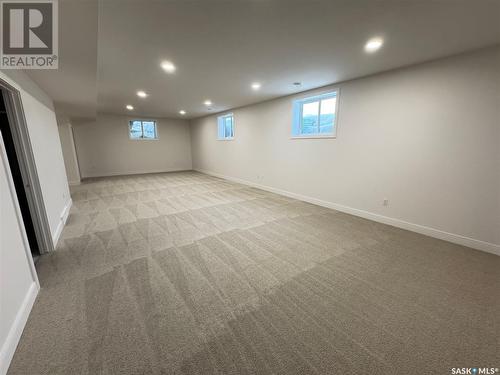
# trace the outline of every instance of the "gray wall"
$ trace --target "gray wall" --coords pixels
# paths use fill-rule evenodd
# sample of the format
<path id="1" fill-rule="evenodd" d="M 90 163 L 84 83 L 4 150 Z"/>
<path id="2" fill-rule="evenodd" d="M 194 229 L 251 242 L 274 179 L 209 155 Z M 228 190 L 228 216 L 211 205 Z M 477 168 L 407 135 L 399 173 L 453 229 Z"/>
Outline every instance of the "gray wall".
<path id="1" fill-rule="evenodd" d="M 292 101 L 301 94 L 233 110 L 235 118 L 235 141 L 217 141 L 216 115 L 191 121 L 193 164 L 195 169 L 259 186 L 365 217 L 500 254 L 500 136 L 499 97 L 500 47 L 488 49 L 347 82 L 330 87 L 341 87 L 337 139 L 291 139 Z M 389 200 L 389 206 L 383 206 L 384 197 Z M 328 88 L 313 90 L 311 94 L 324 91 Z"/>
<path id="2" fill-rule="evenodd" d="M 174 171 L 192 169 L 190 141 L 190 135 L 189 122 L 182 120 L 156 118 L 159 140 L 130 140 L 128 132 L 128 121 L 139 117 L 131 117 L 103 114 L 99 114 L 96 121 L 88 122 L 73 122 L 73 131 L 80 169 L 81 178 L 90 177 Z"/>

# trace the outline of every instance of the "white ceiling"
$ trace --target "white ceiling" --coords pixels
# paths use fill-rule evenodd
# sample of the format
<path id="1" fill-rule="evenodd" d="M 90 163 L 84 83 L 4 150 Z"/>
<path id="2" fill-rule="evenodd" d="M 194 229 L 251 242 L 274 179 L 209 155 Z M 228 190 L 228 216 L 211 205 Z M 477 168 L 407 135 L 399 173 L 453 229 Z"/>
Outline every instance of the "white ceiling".
<path id="1" fill-rule="evenodd" d="M 231 1 L 201 0 L 186 1 L 60 0 L 60 70 L 28 72 L 54 100 L 57 109 L 72 117 L 92 117 L 97 112 L 129 114 L 124 105 L 131 104 L 135 107 L 134 114 L 155 117 L 180 117 L 178 110 L 187 110 L 186 118 L 198 117 L 210 113 L 203 104 L 204 99 L 212 99 L 214 112 L 258 102 L 296 92 L 293 82 L 300 81 L 304 90 L 500 43 L 500 0 L 373 0 L 335 1 L 235 0 Z M 384 37 L 385 44 L 376 54 L 366 54 L 363 49 L 366 40 L 374 36 Z M 168 75 L 160 67 L 161 60 L 173 61 L 177 68 L 176 74 Z M 262 82 L 262 89 L 257 92 L 251 91 L 250 84 L 254 81 Z M 144 100 L 136 96 L 136 90 L 144 90 L 150 95 Z"/>
<path id="2" fill-rule="evenodd" d="M 98 11 L 97 0 L 59 0 L 59 70 L 27 70 L 26 73 L 54 100 L 56 111 L 74 118 L 95 118 L 97 106 L 97 53 Z"/>

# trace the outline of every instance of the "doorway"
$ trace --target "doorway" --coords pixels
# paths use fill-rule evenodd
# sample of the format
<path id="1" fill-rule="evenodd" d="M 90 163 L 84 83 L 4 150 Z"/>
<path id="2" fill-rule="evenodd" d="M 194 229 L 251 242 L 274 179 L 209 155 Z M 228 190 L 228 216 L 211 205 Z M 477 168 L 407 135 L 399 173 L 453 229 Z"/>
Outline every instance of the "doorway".
<path id="1" fill-rule="evenodd" d="M 30 211 L 19 164 L 11 131 L 8 119 L 4 101 L 3 94 L 0 98 L 0 132 L 2 136 L 7 157 L 20 209 L 32 255 L 35 258 L 40 255 L 40 251 L 36 236 L 32 217 Z"/>
<path id="2" fill-rule="evenodd" d="M 18 202 L 32 256 L 36 261 L 41 254 L 52 251 L 54 248 L 36 168 L 19 91 L 4 81 L 0 79 L 0 130 Z"/>

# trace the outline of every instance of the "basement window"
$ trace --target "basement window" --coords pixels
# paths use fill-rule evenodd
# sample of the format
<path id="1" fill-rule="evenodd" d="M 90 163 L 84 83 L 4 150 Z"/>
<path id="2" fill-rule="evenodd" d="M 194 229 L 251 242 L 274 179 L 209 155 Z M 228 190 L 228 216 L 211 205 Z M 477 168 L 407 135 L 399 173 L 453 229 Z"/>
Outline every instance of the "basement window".
<path id="1" fill-rule="evenodd" d="M 329 138 L 336 137 L 338 106 L 338 101 L 339 91 L 335 90 L 327 93 L 295 100 L 293 104 L 293 113 L 292 138 Z"/>
<path id="2" fill-rule="evenodd" d="M 154 140 L 158 139 L 158 135 L 157 130 L 156 121 L 150 120 L 131 120 L 129 123 L 129 135 L 130 139 L 135 140 Z"/>
<path id="3" fill-rule="evenodd" d="M 230 140 L 234 139 L 234 117 L 232 113 L 230 113 L 218 117 L 218 140 Z"/>

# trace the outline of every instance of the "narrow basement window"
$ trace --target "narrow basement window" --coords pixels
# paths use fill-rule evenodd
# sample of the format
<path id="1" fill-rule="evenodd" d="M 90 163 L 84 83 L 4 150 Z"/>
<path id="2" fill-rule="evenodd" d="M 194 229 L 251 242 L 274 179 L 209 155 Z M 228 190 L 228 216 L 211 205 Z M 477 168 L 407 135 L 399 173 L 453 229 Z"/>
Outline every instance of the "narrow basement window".
<path id="1" fill-rule="evenodd" d="M 152 120 L 131 120 L 129 123 L 129 135 L 130 139 L 135 140 L 157 140 L 158 138 L 157 128 L 156 121 Z"/>
<path id="2" fill-rule="evenodd" d="M 304 98 L 298 99 L 293 102 L 293 113 L 292 138 L 307 138 L 336 137 L 338 106 L 338 101 L 339 91 L 335 90 L 327 93 Z"/>
<path id="3" fill-rule="evenodd" d="M 218 117 L 218 140 L 230 140 L 234 139 L 234 117 L 232 113 L 230 113 Z"/>

